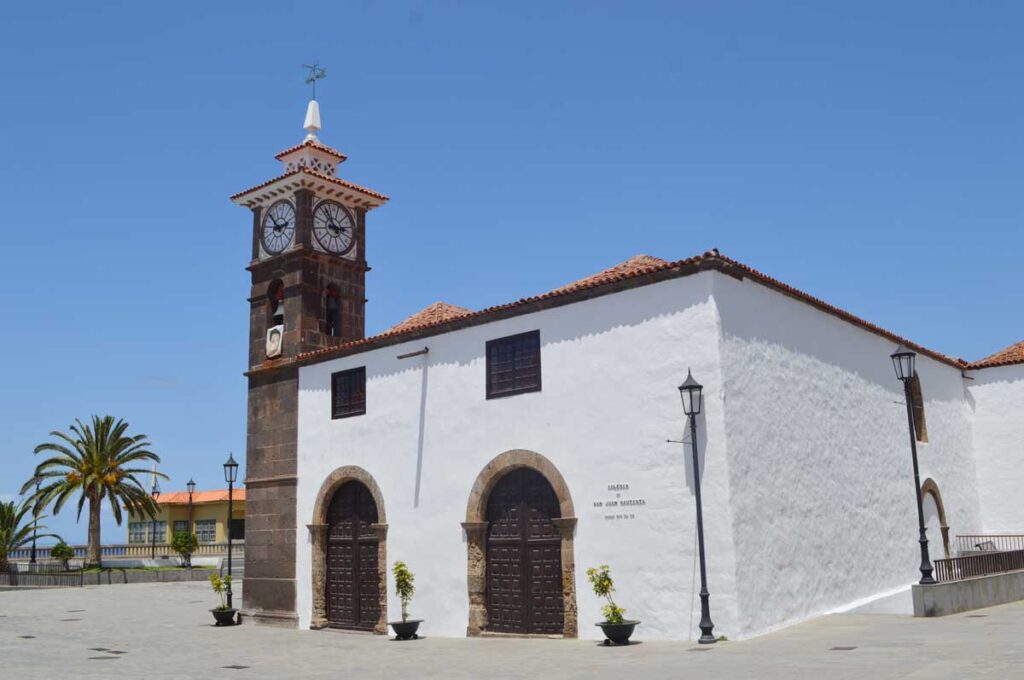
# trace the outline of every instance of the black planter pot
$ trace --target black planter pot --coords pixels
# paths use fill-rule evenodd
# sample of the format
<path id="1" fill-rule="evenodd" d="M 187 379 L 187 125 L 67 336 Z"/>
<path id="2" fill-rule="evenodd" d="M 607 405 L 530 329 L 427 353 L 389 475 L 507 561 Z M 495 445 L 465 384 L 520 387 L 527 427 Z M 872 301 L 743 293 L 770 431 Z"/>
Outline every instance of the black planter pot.
<path id="1" fill-rule="evenodd" d="M 637 620 L 615 623 L 603 622 L 595 624 L 601 628 L 606 638 L 604 642 L 605 645 L 616 644 L 625 645 L 629 645 L 629 640 L 633 633 L 636 626 L 641 622 Z"/>
<path id="2" fill-rule="evenodd" d="M 395 633 L 397 640 L 401 640 L 418 639 L 417 631 L 420 624 L 424 620 L 418 619 L 390 622 L 389 623 Z"/>
<path id="3" fill-rule="evenodd" d="M 228 626 L 235 625 L 235 615 L 238 610 L 236 609 L 227 609 L 223 610 L 219 609 L 211 609 L 210 611 L 212 612 L 216 621 L 216 626 Z"/>

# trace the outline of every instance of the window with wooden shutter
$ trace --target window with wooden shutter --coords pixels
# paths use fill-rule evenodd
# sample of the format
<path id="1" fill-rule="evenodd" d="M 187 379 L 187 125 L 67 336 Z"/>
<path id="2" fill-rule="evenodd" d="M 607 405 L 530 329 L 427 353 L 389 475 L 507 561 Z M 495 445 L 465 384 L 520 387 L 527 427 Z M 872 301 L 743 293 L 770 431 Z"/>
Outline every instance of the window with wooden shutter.
<path id="1" fill-rule="evenodd" d="M 366 414 L 366 391 L 365 387 L 366 379 L 365 367 L 360 367 L 332 374 L 332 418 L 335 419 Z"/>
<path id="2" fill-rule="evenodd" d="M 487 399 L 541 390 L 541 367 L 539 331 L 529 332 L 489 341 L 486 346 L 487 364 Z"/>

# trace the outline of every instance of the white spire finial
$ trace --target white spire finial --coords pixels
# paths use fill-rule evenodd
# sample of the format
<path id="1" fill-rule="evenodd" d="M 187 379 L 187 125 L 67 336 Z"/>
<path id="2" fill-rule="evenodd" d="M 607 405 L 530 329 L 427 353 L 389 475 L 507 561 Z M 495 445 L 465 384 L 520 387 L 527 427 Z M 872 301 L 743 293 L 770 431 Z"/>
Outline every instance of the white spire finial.
<path id="1" fill-rule="evenodd" d="M 314 99 L 309 102 L 303 127 L 308 133 L 306 137 L 306 141 L 317 141 L 316 132 L 321 129 L 321 123 L 320 119 L 319 106 L 317 101 Z"/>
<path id="2" fill-rule="evenodd" d="M 321 129 L 318 103 L 316 100 L 316 81 L 326 77 L 326 69 L 320 66 L 317 61 L 312 64 L 304 64 L 303 66 L 309 72 L 305 80 L 306 84 L 312 85 L 313 91 L 313 95 L 308 105 L 304 126 L 308 133 L 304 141 L 317 141 L 316 132 Z"/>

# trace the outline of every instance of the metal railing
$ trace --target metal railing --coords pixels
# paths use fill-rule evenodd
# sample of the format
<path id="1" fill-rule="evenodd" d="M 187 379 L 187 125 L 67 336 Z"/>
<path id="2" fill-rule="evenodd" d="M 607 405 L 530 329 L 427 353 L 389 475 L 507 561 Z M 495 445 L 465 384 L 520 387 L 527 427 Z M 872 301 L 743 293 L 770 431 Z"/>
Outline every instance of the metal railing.
<path id="1" fill-rule="evenodd" d="M 130 544 L 110 544 L 101 546 L 101 558 L 149 558 L 153 551 L 153 546 L 148 543 L 134 543 Z M 196 556 L 221 556 L 227 554 L 227 542 L 221 543 L 200 543 L 192 554 Z M 23 561 L 31 558 L 31 548 L 19 548 L 9 552 L 8 559 Z M 158 557 L 177 556 L 168 543 L 156 543 L 156 553 Z M 244 540 L 240 541 L 232 541 L 232 549 L 233 555 L 244 556 Z M 77 558 L 82 558 L 86 557 L 87 545 L 75 545 L 71 546 Z M 37 560 L 49 558 L 49 547 L 37 547 Z"/>
<path id="2" fill-rule="evenodd" d="M 957 534 L 956 537 L 958 553 L 982 551 L 1005 551 L 1024 550 L 1024 534 Z"/>
<path id="3" fill-rule="evenodd" d="M 66 565 L 62 560 L 40 560 L 35 563 L 21 562 L 9 562 L 9 570 L 21 573 L 53 573 L 73 571 L 77 571 L 83 569 L 83 560 L 69 559 Z"/>
<path id="4" fill-rule="evenodd" d="M 1019 570 L 1024 570 L 1024 550 L 1015 550 L 1000 552 L 986 552 L 954 558 L 938 559 L 934 561 L 934 576 L 937 582 L 943 583 Z"/>
<path id="5" fill-rule="evenodd" d="M 81 563 L 70 562 L 67 569 L 62 562 L 37 562 L 33 564 L 20 564 L 10 563 L 7 570 L 0 572 L 0 586 L 17 587 L 82 587 L 84 582 L 84 574 Z"/>

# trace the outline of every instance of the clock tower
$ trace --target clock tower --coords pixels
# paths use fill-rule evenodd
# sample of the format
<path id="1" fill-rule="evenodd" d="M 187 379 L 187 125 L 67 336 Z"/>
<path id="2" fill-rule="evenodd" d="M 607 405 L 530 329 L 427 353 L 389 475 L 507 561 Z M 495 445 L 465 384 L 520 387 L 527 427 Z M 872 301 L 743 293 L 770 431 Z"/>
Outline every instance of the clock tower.
<path id="1" fill-rule="evenodd" d="M 310 100 L 304 126 L 308 134 L 301 143 L 281 152 L 274 157 L 284 165 L 282 175 L 232 196 L 230 200 L 252 211 L 251 275 L 248 377 L 248 405 L 246 479 L 246 539 L 244 612 L 258 622 L 296 626 L 295 588 L 298 374 L 297 360 L 303 354 L 364 338 L 366 219 L 367 213 L 389 200 L 383 195 L 337 177 L 337 169 L 347 156 L 319 141 L 316 133 L 321 129 L 318 102 Z"/>

